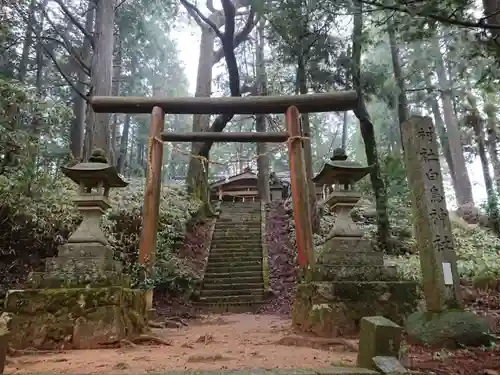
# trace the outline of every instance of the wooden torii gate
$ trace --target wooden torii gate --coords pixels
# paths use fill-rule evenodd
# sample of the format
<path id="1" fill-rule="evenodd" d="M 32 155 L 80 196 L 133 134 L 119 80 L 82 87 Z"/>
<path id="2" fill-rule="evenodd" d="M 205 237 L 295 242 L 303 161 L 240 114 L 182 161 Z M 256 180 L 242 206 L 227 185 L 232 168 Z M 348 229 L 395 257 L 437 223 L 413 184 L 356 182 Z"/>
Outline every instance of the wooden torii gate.
<path id="1" fill-rule="evenodd" d="M 163 155 L 163 141 L 180 142 L 260 142 L 273 143 L 289 142 L 289 163 L 292 193 L 293 214 L 295 223 L 299 265 L 305 269 L 315 265 L 315 257 L 313 245 L 307 178 L 302 140 L 310 136 L 303 133 L 300 120 L 300 112 L 307 113 L 354 110 L 358 102 L 358 97 L 355 91 L 287 96 L 261 96 L 206 98 L 202 97 L 172 98 L 116 97 L 111 96 L 91 98 L 92 109 L 97 113 L 151 114 L 151 125 L 149 133 L 149 152 L 145 194 L 144 198 L 142 231 L 140 240 L 139 263 L 144 266 L 147 274 L 152 271 L 155 256 Z M 193 132 L 187 133 L 165 132 L 164 127 L 165 114 L 203 114 L 207 115 L 230 114 L 270 114 L 285 113 L 288 132 L 225 132 Z M 152 291 L 146 294 L 147 309 L 152 309 Z"/>

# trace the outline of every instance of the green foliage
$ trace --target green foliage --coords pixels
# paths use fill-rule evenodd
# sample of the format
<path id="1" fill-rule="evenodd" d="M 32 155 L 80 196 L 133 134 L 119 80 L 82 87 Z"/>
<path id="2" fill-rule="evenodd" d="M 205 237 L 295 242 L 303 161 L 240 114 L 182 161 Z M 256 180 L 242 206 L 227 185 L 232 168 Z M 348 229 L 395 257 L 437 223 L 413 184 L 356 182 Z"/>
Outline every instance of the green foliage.
<path id="1" fill-rule="evenodd" d="M 493 232 L 477 227 L 465 228 L 461 225 L 456 224 L 452 221 L 454 240 L 457 256 L 457 260 L 460 277 L 469 280 L 486 277 L 496 279 L 500 278 L 500 263 L 498 259 L 500 251 L 500 240 Z M 421 270 L 417 244 L 413 235 L 411 212 L 411 204 L 408 199 L 402 196 L 389 198 L 389 213 L 394 244 L 400 255 L 387 255 L 387 260 L 396 266 L 402 278 L 419 281 L 421 277 Z M 352 216 L 359 226 L 365 230 L 365 235 L 376 242 L 376 226 L 374 220 L 373 204 L 368 200 L 362 199 L 352 212 Z M 321 246 L 325 240 L 326 236 L 333 226 L 336 217 L 326 210 L 321 219 L 321 233 L 314 236 L 314 242 L 318 255 L 321 251 Z M 294 230 L 291 235 L 293 241 L 295 235 Z"/>
<path id="2" fill-rule="evenodd" d="M 2 277 L 0 288 L 12 287 L 17 281 L 22 281 L 29 271 L 41 268 L 42 259 L 56 255 L 57 247 L 62 244 L 81 219 L 70 199 L 76 195 L 75 187 L 65 177 L 47 178 L 41 172 L 36 179 L 30 182 L 32 189 L 35 193 L 26 194 L 20 174 L 18 178 L 0 176 L 0 242 Z M 182 190 L 178 188 L 163 187 L 161 193 L 161 203 L 159 213 L 155 277 L 145 283 L 141 280 L 140 269 L 137 263 L 139 242 L 142 225 L 141 212 L 144 194 L 144 190 L 140 183 L 133 182 L 129 187 L 113 192 L 110 197 L 113 208 L 107 212 L 103 219 L 103 227 L 117 258 L 123 262 L 125 273 L 131 275 L 136 285 L 143 287 L 161 286 L 169 290 L 189 287 L 190 283 L 199 277 L 197 270 L 192 268 L 187 262 L 176 257 L 176 251 L 183 242 L 186 225 L 200 208 L 200 202 L 194 201 Z"/>
<path id="3" fill-rule="evenodd" d="M 36 162 L 46 152 L 44 160 L 50 160 L 49 151 L 56 134 L 69 127 L 68 110 L 64 105 L 35 98 L 23 87 L 0 79 L 0 281 L 0 294 L 22 282 L 30 271 L 43 269 L 43 258 L 56 256 L 58 246 L 64 243 L 81 219 L 71 200 L 76 195 L 76 186 L 58 172 L 59 163 Z M 163 187 L 161 191 L 158 227 L 156 267 L 154 278 L 147 281 L 146 285 L 142 282 L 137 264 L 139 241 L 142 225 L 141 211 L 145 189 L 140 182 L 134 181 L 128 187 L 111 193 L 112 208 L 103 218 L 103 227 L 118 258 L 123 262 L 125 272 L 133 276 L 135 283 L 143 287 L 160 286 L 170 289 L 189 288 L 192 281 L 198 277 L 197 271 L 187 261 L 178 259 L 175 251 L 183 242 L 186 225 L 199 210 L 201 202 L 194 201 L 180 188 Z M 32 132 L 33 119 L 37 119 L 37 132 Z"/>
<path id="4" fill-rule="evenodd" d="M 500 251 L 500 240 L 489 231 L 479 228 L 473 228 L 465 229 L 461 227 L 455 227 L 453 231 L 457 257 L 458 270 L 461 278 L 471 280 L 477 277 L 489 277 L 500 278 L 500 265 L 498 261 L 498 255 Z M 419 258 L 416 253 L 411 255 L 401 256 L 396 259 L 396 264 L 401 274 L 406 278 L 417 280 L 421 279 L 420 264 Z"/>
<path id="5" fill-rule="evenodd" d="M 184 234 L 187 224 L 199 210 L 202 202 L 192 199 L 183 189 L 165 186 L 161 189 L 157 238 L 157 249 L 154 274 L 152 278 L 145 281 L 141 279 L 141 270 L 138 264 L 138 252 L 142 223 L 142 208 L 144 196 L 144 187 L 142 181 L 133 181 L 127 188 L 116 191 L 111 197 L 112 209 L 107 212 L 104 219 L 104 228 L 117 257 L 121 260 L 125 267 L 125 272 L 132 275 L 137 284 L 145 288 L 157 287 L 175 290 L 188 288 L 191 281 L 199 278 L 198 270 L 194 269 L 185 261 L 177 257 L 177 251 L 184 241 Z"/>

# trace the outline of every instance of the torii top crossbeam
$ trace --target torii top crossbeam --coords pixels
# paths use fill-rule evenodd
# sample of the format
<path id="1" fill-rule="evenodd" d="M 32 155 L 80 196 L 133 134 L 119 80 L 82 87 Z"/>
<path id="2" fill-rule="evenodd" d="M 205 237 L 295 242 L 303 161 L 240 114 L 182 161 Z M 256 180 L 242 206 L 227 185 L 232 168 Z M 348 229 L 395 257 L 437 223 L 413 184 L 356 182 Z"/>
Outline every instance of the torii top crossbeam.
<path id="1" fill-rule="evenodd" d="M 341 92 L 321 93 L 287 96 L 257 96 L 235 97 L 222 97 L 216 98 L 208 97 L 153 97 L 149 98 L 139 97 L 96 96 L 91 98 L 91 104 L 94 111 L 99 113 L 150 114 L 154 107 L 161 107 L 166 114 L 258 114 L 285 113 L 288 108 L 294 106 L 302 113 L 341 111 L 353 110 L 357 105 L 358 96 L 355 91 L 343 91 Z"/>

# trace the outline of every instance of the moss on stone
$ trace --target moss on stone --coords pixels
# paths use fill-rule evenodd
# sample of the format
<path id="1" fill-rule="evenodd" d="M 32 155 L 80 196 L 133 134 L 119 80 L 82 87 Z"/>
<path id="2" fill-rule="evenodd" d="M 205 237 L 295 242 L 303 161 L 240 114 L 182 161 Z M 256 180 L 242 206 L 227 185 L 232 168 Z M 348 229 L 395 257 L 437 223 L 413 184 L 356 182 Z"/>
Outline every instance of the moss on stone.
<path id="1" fill-rule="evenodd" d="M 423 312 L 415 312 L 408 317 L 405 323 L 405 327 L 408 337 L 411 342 L 437 347 L 477 346 L 488 345 L 491 339 L 489 326 L 485 319 L 480 317 L 469 311 L 453 310 L 449 310 L 441 313 Z"/>
<path id="2" fill-rule="evenodd" d="M 92 348 L 107 343 L 111 340 L 119 340 L 127 336 L 139 334 L 147 330 L 145 299 L 142 291 L 118 287 L 103 288 L 47 289 L 40 290 L 34 289 L 9 291 L 6 298 L 5 311 L 15 314 L 12 323 L 12 347 L 21 349 L 28 347 L 33 347 L 43 349 L 66 348 Z"/>
<path id="3" fill-rule="evenodd" d="M 357 333 L 360 319 L 365 316 L 380 315 L 399 323 L 403 323 L 405 317 L 415 310 L 418 299 L 416 284 L 409 282 L 344 282 L 315 282 L 299 284 L 292 310 L 292 322 L 295 327 L 304 332 L 313 332 L 321 336 L 334 336 L 345 334 Z"/>

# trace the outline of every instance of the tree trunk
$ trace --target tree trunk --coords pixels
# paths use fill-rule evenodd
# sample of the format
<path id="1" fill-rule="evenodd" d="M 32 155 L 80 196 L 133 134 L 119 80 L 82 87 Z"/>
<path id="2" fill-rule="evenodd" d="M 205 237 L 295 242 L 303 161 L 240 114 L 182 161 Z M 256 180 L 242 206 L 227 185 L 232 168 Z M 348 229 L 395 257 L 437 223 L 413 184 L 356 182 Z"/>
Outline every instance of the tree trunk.
<path id="1" fill-rule="evenodd" d="M 200 46 L 200 50 L 196 86 L 195 97 L 211 97 L 213 57 L 214 41 L 215 35 L 213 31 L 208 25 L 202 28 Z M 208 165 L 198 158 L 190 157 L 188 171 L 186 178 L 187 189 L 189 193 L 209 204 L 208 183 Z M 209 128 L 210 119 L 210 115 L 193 115 L 193 125 L 192 129 L 194 132 L 205 131 Z M 192 155 L 198 155 L 202 147 L 202 143 L 193 143 L 191 150 Z M 207 206 L 204 211 L 209 211 Z"/>
<path id="2" fill-rule="evenodd" d="M 85 124 L 87 107 L 85 99 L 75 92 L 73 95 L 73 108 L 74 118 L 73 118 L 70 130 L 70 149 L 74 160 L 83 160 L 84 155 L 83 152 L 85 132 Z M 88 80 L 88 77 L 81 67 L 76 66 L 78 70 L 76 86 L 80 93 L 84 93 L 86 88 L 85 84 Z M 89 1 L 87 10 L 85 26 L 86 30 L 90 32 L 93 30 L 94 18 L 94 5 L 92 1 Z M 88 38 L 84 37 L 81 51 L 81 60 L 87 63 L 90 61 L 91 51 L 91 42 Z"/>
<path id="3" fill-rule="evenodd" d="M 92 90 L 92 95 L 107 96 L 111 94 L 113 59 L 113 47 L 114 39 L 113 35 L 114 19 L 114 11 L 115 1 L 111 0 L 97 0 L 94 39 L 95 47 L 92 62 L 91 74 Z M 96 148 L 103 149 L 109 159 L 110 156 L 110 118 L 109 114 L 103 113 L 94 113 L 90 106 L 89 114 L 92 131 L 89 135 L 89 145 L 93 145 L 89 150 Z"/>
<path id="4" fill-rule="evenodd" d="M 482 166 L 483 176 L 487 195 L 488 207 L 488 213 L 491 223 L 496 234 L 500 235 L 500 218 L 499 216 L 497 200 L 492 180 L 489 169 L 489 165 L 486 150 L 486 146 L 484 132 L 482 125 L 482 120 L 480 117 L 476 104 L 476 99 L 469 94 L 468 101 L 471 107 L 470 115 L 467 117 L 469 126 L 472 126 L 475 136 L 479 155 Z"/>
<path id="5" fill-rule="evenodd" d="M 498 140 L 497 127 L 496 110 L 496 106 L 491 102 L 489 103 L 487 102 L 484 109 L 487 115 L 487 128 L 488 138 L 487 142 L 488 150 L 493 167 L 493 172 L 497 193 L 500 194 L 500 161 L 498 155 L 497 146 Z"/>
<path id="6" fill-rule="evenodd" d="M 311 209 L 311 222 L 313 233 L 319 233 L 320 229 L 320 214 L 317 208 L 315 185 L 312 180 L 314 171 L 313 172 L 312 159 L 311 134 L 309 114 L 305 113 L 301 115 L 301 123 L 303 134 L 303 136 L 308 138 L 303 140 L 306 174 L 308 184 L 309 202 Z M 300 55 L 297 62 L 296 81 L 296 91 L 300 94 L 307 94 L 306 62 L 304 60 L 304 56 Z"/>
<path id="7" fill-rule="evenodd" d="M 375 136 L 374 128 L 369 116 L 362 93 L 361 82 L 361 55 L 362 51 L 363 5 L 362 0 L 354 0 L 354 20 L 352 42 L 352 71 L 353 87 L 358 93 L 360 99 L 357 107 L 354 112 L 360 123 L 360 130 L 364 142 L 366 155 L 368 164 L 373 166 L 370 175 L 373 190 L 375 195 L 377 214 L 378 238 L 381 249 L 390 253 L 392 249 L 390 226 L 387 210 L 387 193 L 385 183 L 382 177 Z"/>
<path id="8" fill-rule="evenodd" d="M 33 30 L 35 27 L 36 18 L 35 20 L 35 9 L 37 4 L 37 0 L 31 0 L 28 12 L 28 24 L 26 28 L 21 58 L 19 65 L 18 74 L 18 80 L 23 83 L 25 80 L 29 62 L 29 55 L 33 42 Z"/>
<path id="9" fill-rule="evenodd" d="M 125 162 L 127 154 L 128 143 L 129 139 L 130 127 L 131 117 L 128 113 L 125 117 L 125 119 L 122 134 L 120 140 L 120 144 L 119 155 L 117 165 L 118 172 L 123 174 L 125 166 Z"/>
<path id="10" fill-rule="evenodd" d="M 262 202 L 267 203 L 271 200 L 269 181 L 270 170 L 269 167 L 269 157 L 267 153 L 268 144 L 264 143 L 257 143 L 256 148 L 258 157 L 257 161 L 258 169 L 258 185 L 259 195 Z M 267 79 L 265 65 L 264 46 L 265 48 L 265 20 L 263 17 L 259 23 L 257 31 L 256 58 L 256 67 L 257 65 L 256 78 L 259 96 L 267 96 Z M 266 132 L 266 115 L 259 115 L 256 119 L 256 132 Z"/>
<path id="11" fill-rule="evenodd" d="M 387 20 L 387 30 L 388 34 L 391 53 L 391 57 L 394 77 L 398 88 L 398 93 L 397 97 L 398 105 L 398 115 L 399 125 L 401 126 L 402 123 L 408 119 L 409 115 L 408 104 L 406 94 L 406 86 L 404 80 L 399 53 L 399 50 L 393 20 L 390 14 Z M 401 137 L 399 133 L 399 143 L 401 141 Z M 399 126 L 397 130 L 401 133 Z"/>
<path id="12" fill-rule="evenodd" d="M 487 24 L 492 25 L 500 25 L 500 0 L 483 0 L 484 17 Z M 496 48 L 495 49 L 498 57 L 500 58 L 500 30 L 496 29 L 491 31 L 492 35 L 495 40 L 496 44 Z"/>
<path id="13" fill-rule="evenodd" d="M 474 201 L 472 191 L 472 187 L 467 169 L 462 147 L 460 132 L 458 122 L 453 109 L 452 89 L 446 73 L 445 64 L 444 60 L 440 51 L 438 38 L 433 38 L 432 43 L 433 55 L 435 59 L 437 77 L 442 90 L 441 95 L 444 117 L 446 124 L 451 156 L 457 183 L 457 200 L 458 206 L 469 205 L 474 205 Z"/>
<path id="14" fill-rule="evenodd" d="M 432 111 L 441 146 L 446 161 L 448 166 L 451 179 L 457 201 L 458 201 L 457 192 L 458 187 L 457 186 L 458 182 L 456 181 L 456 177 L 453 164 L 449 142 L 444 122 L 441 113 L 438 101 L 432 89 L 429 89 L 427 102 Z M 430 78 L 427 73 L 425 79 L 427 87 L 431 88 L 432 84 Z"/>
<path id="15" fill-rule="evenodd" d="M 115 57 L 113 63 L 113 74 L 112 87 L 111 91 L 113 96 L 120 96 L 120 84 L 122 69 L 122 63 L 123 57 L 121 45 L 121 35 L 117 34 L 115 42 Z M 111 136 L 110 159 L 110 163 L 116 166 L 118 161 L 117 148 L 118 148 L 117 141 L 117 131 L 119 120 L 119 116 L 115 113 L 113 116 L 113 120 L 111 128 Z"/>
<path id="16" fill-rule="evenodd" d="M 239 74 L 236 59 L 234 55 L 234 47 L 244 39 L 239 40 L 234 39 L 235 19 L 236 9 L 250 5 L 249 0 L 237 0 L 230 7 L 223 7 L 225 11 L 214 11 L 209 17 L 210 21 L 218 28 L 225 26 L 223 34 L 225 41 L 221 39 L 223 54 L 213 52 L 215 32 L 207 25 L 201 25 L 202 31 L 200 46 L 200 53 L 195 97 L 209 97 L 211 94 L 212 68 L 215 63 L 223 57 L 225 58 L 229 76 L 231 96 L 241 96 Z M 203 201 L 202 213 L 212 213 L 208 181 L 208 159 L 211 143 L 193 143 L 186 181 L 187 191 Z M 195 116 L 193 118 L 193 131 L 204 131 L 209 129 L 209 115 Z M 219 132 L 223 129 L 232 116 L 218 116 L 214 122 Z M 253 19 L 254 13 L 252 9 L 249 14 Z M 226 8 L 230 11 L 226 15 Z"/>

